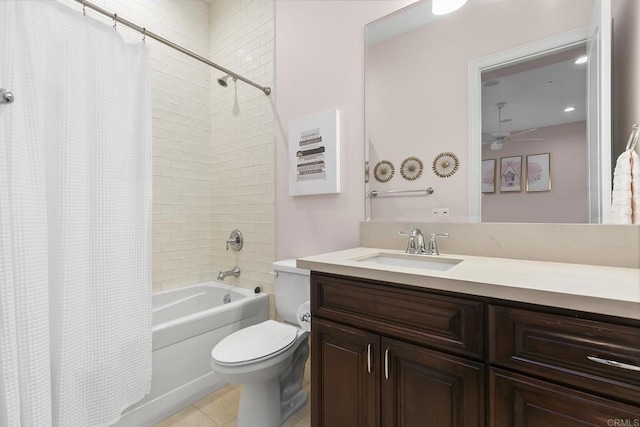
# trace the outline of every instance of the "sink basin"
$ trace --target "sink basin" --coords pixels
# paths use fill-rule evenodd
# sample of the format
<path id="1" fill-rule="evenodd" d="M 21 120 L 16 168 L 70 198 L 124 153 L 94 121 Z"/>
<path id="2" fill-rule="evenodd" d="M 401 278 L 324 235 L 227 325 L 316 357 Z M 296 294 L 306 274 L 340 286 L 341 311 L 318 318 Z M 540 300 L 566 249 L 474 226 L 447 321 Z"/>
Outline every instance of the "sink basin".
<path id="1" fill-rule="evenodd" d="M 463 260 L 447 258 L 436 256 L 387 253 L 383 253 L 370 256 L 365 258 L 357 259 L 358 262 L 404 267 L 432 270 L 437 270 L 444 271 L 450 269 L 461 262 Z"/>

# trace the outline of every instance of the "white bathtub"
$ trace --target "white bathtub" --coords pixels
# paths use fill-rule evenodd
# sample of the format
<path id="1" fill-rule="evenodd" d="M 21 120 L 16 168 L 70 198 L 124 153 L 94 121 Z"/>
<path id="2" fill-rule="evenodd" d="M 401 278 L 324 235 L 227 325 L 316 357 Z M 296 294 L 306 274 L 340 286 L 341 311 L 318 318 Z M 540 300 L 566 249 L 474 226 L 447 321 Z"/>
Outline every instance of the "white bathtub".
<path id="1" fill-rule="evenodd" d="M 140 402 L 124 411 L 122 419 L 115 425 L 119 427 L 130 426 L 140 427 L 152 425 L 191 403 L 209 394 L 225 385 L 212 371 L 210 363 L 210 353 L 214 346 L 222 339 L 233 332 L 268 319 L 268 295 L 264 293 L 256 294 L 251 290 L 236 287 L 219 282 L 207 282 L 200 284 L 153 294 L 153 328 L 152 379 L 151 392 Z M 224 302 L 227 295 L 230 299 L 229 303 Z"/>

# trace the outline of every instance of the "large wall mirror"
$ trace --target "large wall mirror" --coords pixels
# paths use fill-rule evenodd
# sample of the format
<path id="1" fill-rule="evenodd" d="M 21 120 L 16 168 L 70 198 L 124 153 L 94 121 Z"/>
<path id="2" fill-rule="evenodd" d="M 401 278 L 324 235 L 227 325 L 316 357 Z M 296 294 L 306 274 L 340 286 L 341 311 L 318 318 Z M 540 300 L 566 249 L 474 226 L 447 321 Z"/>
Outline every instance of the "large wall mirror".
<path id="1" fill-rule="evenodd" d="M 366 155 L 369 166 L 366 188 L 367 219 L 400 221 L 605 223 L 611 191 L 611 88 L 611 73 L 609 41 L 593 37 L 612 32 L 599 22 L 611 22 L 608 0 L 572 0 L 550 1 L 512 0 L 468 0 L 467 4 L 449 15 L 433 16 L 431 0 L 423 0 L 365 26 L 365 63 Z"/>

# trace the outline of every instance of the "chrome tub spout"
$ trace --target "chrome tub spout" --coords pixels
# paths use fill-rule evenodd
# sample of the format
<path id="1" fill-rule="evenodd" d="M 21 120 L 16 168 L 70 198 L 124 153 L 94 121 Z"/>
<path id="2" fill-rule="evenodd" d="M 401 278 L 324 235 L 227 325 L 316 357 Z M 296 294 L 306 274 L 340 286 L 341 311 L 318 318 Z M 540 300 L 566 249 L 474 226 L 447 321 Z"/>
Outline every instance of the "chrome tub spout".
<path id="1" fill-rule="evenodd" d="M 217 277 L 218 280 L 223 280 L 227 277 L 230 276 L 239 277 L 241 272 L 239 267 L 237 266 L 232 269 L 233 270 L 225 271 L 220 271 Z"/>

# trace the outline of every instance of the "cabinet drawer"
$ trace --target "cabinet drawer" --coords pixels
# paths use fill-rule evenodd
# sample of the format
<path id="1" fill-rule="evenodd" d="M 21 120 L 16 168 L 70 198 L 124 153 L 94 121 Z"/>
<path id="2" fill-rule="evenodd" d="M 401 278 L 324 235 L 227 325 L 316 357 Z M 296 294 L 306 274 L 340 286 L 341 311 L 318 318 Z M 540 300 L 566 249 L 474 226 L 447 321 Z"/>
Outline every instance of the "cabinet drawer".
<path id="1" fill-rule="evenodd" d="M 627 326 L 512 308 L 489 305 L 490 349 L 490 363 L 545 377 L 636 404 L 640 404 L 640 329 Z M 617 365 L 603 363 L 606 361 L 615 361 Z"/>
<path id="2" fill-rule="evenodd" d="M 379 282 L 363 281 L 313 273 L 311 280 L 311 306 L 314 316 L 336 321 L 374 331 L 383 335 L 479 358 L 483 355 L 482 303 L 478 301 L 462 299 L 454 297 L 434 295 L 424 291 L 409 289 Z"/>
<path id="3" fill-rule="evenodd" d="M 635 426 L 640 425 L 640 408 L 606 399 L 524 376 L 491 368 L 490 379 L 490 427 L 517 426 L 551 426 L 555 427 L 568 426 Z"/>

